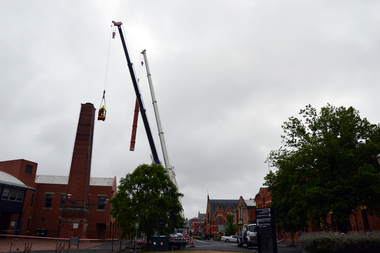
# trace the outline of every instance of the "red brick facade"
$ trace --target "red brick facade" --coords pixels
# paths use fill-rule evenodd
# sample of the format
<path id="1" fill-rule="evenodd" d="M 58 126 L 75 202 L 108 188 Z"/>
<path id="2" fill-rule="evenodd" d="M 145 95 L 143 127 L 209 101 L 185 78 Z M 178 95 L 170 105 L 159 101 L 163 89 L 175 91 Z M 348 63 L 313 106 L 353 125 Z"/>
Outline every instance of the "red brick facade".
<path id="1" fill-rule="evenodd" d="M 19 160 L 15 160 L 4 162 L 0 162 L 0 170 L 9 174 L 21 180 L 24 184 L 33 188 L 37 190 L 37 186 L 35 182 L 35 178 L 37 169 L 37 163 L 21 159 Z M 30 228 L 30 218 L 33 213 L 33 208 L 30 208 L 34 198 L 35 193 L 33 191 L 27 190 L 24 197 L 24 212 L 22 222 L 22 231 L 26 232 L 28 225 Z M 11 222 L 16 223 L 18 220 L 18 214 L 5 213 L 1 212 L 1 225 L 0 230 L 6 233 L 11 233 L 16 228 L 11 226 Z"/>
<path id="2" fill-rule="evenodd" d="M 233 215 L 237 206 L 238 200 L 233 200 L 213 199 L 209 199 L 209 195 L 207 198 L 207 204 L 206 217 L 204 225 L 203 232 L 206 238 L 217 238 L 225 234 L 224 227 L 226 221 L 226 217 L 228 214 Z"/>
<path id="3" fill-rule="evenodd" d="M 19 175 L 19 176 L 25 184 L 34 188 L 38 191 L 34 194 L 30 191 L 26 191 L 25 200 L 22 217 L 21 216 L 22 225 L 20 234 L 25 235 L 36 235 L 38 229 L 45 229 L 48 233 L 43 236 L 58 237 L 62 226 L 62 196 L 66 195 L 68 177 L 50 176 L 36 176 L 35 172 L 37 168 L 37 164 L 26 160 L 15 160 L 0 162 L 0 171 L 8 172 L 11 171 L 13 176 Z M 87 234 L 87 238 L 101 239 L 110 238 L 112 233 L 118 234 L 117 230 L 112 231 L 114 219 L 109 214 L 111 207 L 109 203 L 102 209 L 98 209 L 98 196 L 105 196 L 105 199 L 110 199 L 115 195 L 117 190 L 116 185 L 116 177 L 113 178 L 103 179 L 103 181 L 107 181 L 107 185 L 100 186 L 98 185 L 90 185 L 89 192 L 89 204 L 96 204 L 88 206 L 89 212 Z M 2 227 L 3 233 L 13 234 L 15 227 L 11 226 L 20 218 L 18 214 L 7 215 L 2 212 L 1 219 L 6 219 L 5 223 L 7 227 Z M 25 175 L 25 165 L 33 165 L 33 173 Z M 51 207 L 46 207 L 46 194 L 52 194 Z M 60 179 L 58 183 L 37 183 L 40 181 L 56 181 Z M 100 181 L 92 177 L 92 181 Z M 67 184 L 62 184 L 62 179 Z M 71 236 L 78 236 L 75 233 Z M 28 181 L 34 183 L 27 184 Z"/>
<path id="4" fill-rule="evenodd" d="M 238 227 L 238 234 L 242 232 L 245 226 L 256 222 L 256 209 L 270 207 L 272 200 L 270 193 L 265 187 L 261 187 L 256 195 L 254 199 L 245 200 L 241 196 L 238 201 L 232 200 L 222 200 L 224 199 L 215 200 L 207 198 L 207 205 L 205 221 L 203 226 L 202 233 L 206 238 L 213 238 L 218 237 L 223 234 L 221 231 L 221 225 L 225 224 L 227 214 L 233 214 L 235 217 L 235 222 Z M 362 206 L 353 211 L 349 222 L 347 222 L 348 231 L 369 231 L 380 230 L 380 218 L 375 216 L 370 216 L 367 212 L 366 207 Z M 278 240 L 284 239 L 289 240 L 293 239 L 291 234 L 279 232 L 277 235 Z M 325 231 L 326 229 L 321 225 L 320 227 L 310 224 L 309 232 Z M 332 224 L 333 217 L 333 213 L 331 213 L 326 215 L 330 224 Z M 336 227 L 333 226 L 327 229 L 328 231 L 339 231 Z M 298 238 L 298 234 L 292 236 L 297 240 Z"/>
<path id="5" fill-rule="evenodd" d="M 109 215 L 111 204 L 104 205 L 107 200 L 112 198 L 116 193 L 116 177 L 110 178 L 90 178 L 93 134 L 95 114 L 95 109 L 91 103 L 82 104 L 78 125 L 69 177 L 59 176 L 36 176 L 37 168 L 37 163 L 24 160 L 5 161 L 0 163 L 0 170 L 9 174 L 19 179 L 27 186 L 34 188 L 37 192 L 27 190 L 24 199 L 24 205 L 22 213 L 1 213 L 1 230 L 5 233 L 12 233 L 15 228 L 14 224 L 19 220 L 21 225 L 20 234 L 25 235 L 34 235 L 43 228 L 44 236 L 59 237 L 73 237 L 101 239 L 109 238 L 113 235 L 118 234 L 118 230 L 114 227 L 114 219 Z"/>
<path id="6" fill-rule="evenodd" d="M 205 214 L 202 214 L 198 213 L 198 217 L 195 217 L 189 220 L 189 229 L 190 235 L 197 235 L 201 236 L 202 234 L 202 230 L 204 226 L 205 222 Z"/>
<path id="7" fill-rule="evenodd" d="M 89 209 L 87 204 L 89 193 L 89 185 L 91 169 L 91 162 L 93 137 L 95 114 L 95 109 L 93 105 L 89 103 L 82 105 L 77 130 L 73 154 L 69 179 L 66 191 L 66 200 L 64 205 L 61 210 L 61 217 L 60 236 L 65 237 L 74 237 L 86 238 L 87 234 L 89 214 Z"/>
<path id="8" fill-rule="evenodd" d="M 255 197 L 256 204 L 256 208 L 263 208 L 270 207 L 271 203 L 271 199 L 270 192 L 268 192 L 267 188 L 261 187 Z"/>
<path id="9" fill-rule="evenodd" d="M 249 225 L 247 224 L 251 224 L 255 222 L 256 222 L 256 209 L 255 200 L 251 199 L 245 201 L 241 196 L 235 211 L 235 224 L 236 222 L 238 228 L 238 232 L 236 233 L 240 234 L 245 230 L 243 229 Z"/>
<path id="10" fill-rule="evenodd" d="M 380 230 L 380 218 L 373 216 L 368 215 L 366 208 L 362 206 L 355 209 L 350 217 L 350 221 L 347 224 L 348 231 L 369 231 Z M 270 193 L 267 188 L 261 187 L 258 194 L 257 194 L 255 199 L 257 208 L 270 207 L 272 199 L 271 198 Z M 309 223 L 309 227 L 308 232 L 314 232 L 327 231 L 334 232 L 339 231 L 337 227 L 333 225 L 329 228 L 325 228 L 322 224 L 318 227 L 311 223 Z M 288 233 L 283 234 L 282 232 L 277 234 L 278 239 L 292 240 L 292 235 Z M 329 224 L 333 224 L 333 213 L 328 213 L 327 217 Z M 294 240 L 298 240 L 298 234 L 294 235 Z"/>

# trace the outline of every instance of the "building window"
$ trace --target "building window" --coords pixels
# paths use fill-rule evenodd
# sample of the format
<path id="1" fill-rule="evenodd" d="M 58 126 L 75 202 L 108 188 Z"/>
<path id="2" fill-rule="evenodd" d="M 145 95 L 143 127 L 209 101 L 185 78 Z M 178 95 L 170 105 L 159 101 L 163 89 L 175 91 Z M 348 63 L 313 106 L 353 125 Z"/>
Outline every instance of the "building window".
<path id="1" fill-rule="evenodd" d="M 66 196 L 67 195 L 63 194 L 61 196 L 61 208 L 63 208 L 65 204 Z"/>
<path id="2" fill-rule="evenodd" d="M 24 194 L 25 190 L 21 189 L 17 189 L 16 201 L 21 202 L 23 201 Z"/>
<path id="3" fill-rule="evenodd" d="M 34 168 L 30 165 L 26 165 L 25 169 L 25 173 L 28 174 L 32 174 L 32 169 Z"/>
<path id="4" fill-rule="evenodd" d="M 53 194 L 46 194 L 45 207 L 46 208 L 51 208 L 52 206 L 52 202 Z"/>
<path id="5" fill-rule="evenodd" d="M 218 225 L 223 225 L 223 217 L 222 216 L 218 216 L 217 219 Z"/>
<path id="6" fill-rule="evenodd" d="M 99 196 L 98 199 L 98 210 L 104 210 L 105 208 L 105 197 L 107 196 Z"/>
<path id="7" fill-rule="evenodd" d="M 11 188 L 10 186 L 4 186 L 2 194 L 2 197 L 0 197 L 4 200 L 8 200 L 9 196 L 9 195 Z"/>
<path id="8" fill-rule="evenodd" d="M 23 189 L 17 188 L 13 188 L 10 186 L 4 186 L 1 198 L 3 200 L 7 200 L 21 202 L 23 201 L 24 195 L 25 190 Z"/>
<path id="9" fill-rule="evenodd" d="M 16 188 L 12 188 L 9 196 L 9 200 L 14 201 L 16 201 L 17 191 L 17 189 Z"/>

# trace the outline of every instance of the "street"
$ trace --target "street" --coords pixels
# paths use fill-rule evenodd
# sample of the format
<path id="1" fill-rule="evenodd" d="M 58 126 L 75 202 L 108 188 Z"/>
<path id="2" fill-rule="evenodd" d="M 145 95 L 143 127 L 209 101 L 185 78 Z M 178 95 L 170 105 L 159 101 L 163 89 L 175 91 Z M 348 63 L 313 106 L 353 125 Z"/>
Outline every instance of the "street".
<path id="1" fill-rule="evenodd" d="M 237 243 L 228 243 L 220 241 L 204 240 L 194 240 L 194 244 L 192 248 L 192 246 L 188 246 L 184 249 L 187 250 L 204 250 L 225 251 L 247 252 L 256 252 L 257 248 L 253 248 L 239 247 L 238 248 Z M 289 253 L 302 253 L 303 249 L 299 247 L 293 248 L 295 247 L 287 247 L 284 245 L 279 244 L 278 247 L 278 252 L 280 253 L 284 252 Z"/>

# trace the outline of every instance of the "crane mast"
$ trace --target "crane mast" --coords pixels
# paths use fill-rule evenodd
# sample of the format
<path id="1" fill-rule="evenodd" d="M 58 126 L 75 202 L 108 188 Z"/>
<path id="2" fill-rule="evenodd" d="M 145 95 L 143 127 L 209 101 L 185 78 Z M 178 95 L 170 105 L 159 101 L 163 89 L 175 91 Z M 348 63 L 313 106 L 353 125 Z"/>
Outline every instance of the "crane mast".
<path id="1" fill-rule="evenodd" d="M 124 51 L 128 65 L 129 70 L 138 103 L 146 132 L 148 140 L 151 150 L 154 162 L 157 164 L 160 164 L 160 161 L 159 161 L 157 152 L 152 135 L 149 124 L 146 114 L 146 112 L 142 99 L 138 85 L 138 83 L 134 72 L 133 65 L 130 59 L 125 41 L 121 27 L 122 23 L 123 22 L 118 22 L 112 21 L 113 25 L 118 27 L 118 29 Z"/>
<path id="2" fill-rule="evenodd" d="M 176 180 L 174 169 L 174 168 L 170 163 L 163 131 L 160 117 L 157 104 L 157 100 L 156 99 L 152 81 L 150 70 L 147 57 L 146 50 L 144 50 L 140 53 L 143 54 L 149 85 L 151 94 L 152 102 L 156 119 L 157 126 L 159 134 L 160 141 L 165 165 L 166 168 L 170 178 L 174 184 L 178 187 Z"/>

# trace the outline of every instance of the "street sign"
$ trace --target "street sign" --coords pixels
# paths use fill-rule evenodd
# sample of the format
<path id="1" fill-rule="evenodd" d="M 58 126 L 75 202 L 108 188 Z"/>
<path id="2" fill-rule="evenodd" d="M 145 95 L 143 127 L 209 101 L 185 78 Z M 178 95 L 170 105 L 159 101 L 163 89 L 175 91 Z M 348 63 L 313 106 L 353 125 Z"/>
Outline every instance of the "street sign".
<path id="1" fill-rule="evenodd" d="M 275 217 L 273 208 L 263 208 L 259 209 L 256 209 L 257 236 L 258 248 L 258 253 L 277 253 L 278 251 L 277 247 L 276 232 L 276 228 Z"/>
<path id="2" fill-rule="evenodd" d="M 135 229 L 138 230 L 139 228 L 139 223 L 135 223 Z"/>

